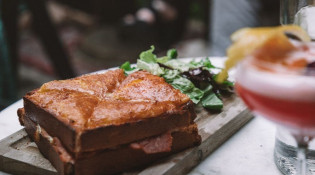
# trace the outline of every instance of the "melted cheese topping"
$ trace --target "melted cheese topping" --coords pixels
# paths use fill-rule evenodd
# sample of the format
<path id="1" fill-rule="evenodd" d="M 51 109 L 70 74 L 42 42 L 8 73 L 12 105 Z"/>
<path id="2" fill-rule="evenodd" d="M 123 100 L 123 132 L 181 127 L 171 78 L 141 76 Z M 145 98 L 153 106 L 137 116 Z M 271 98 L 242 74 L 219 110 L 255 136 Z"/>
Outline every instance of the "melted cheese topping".
<path id="1" fill-rule="evenodd" d="M 64 122 L 69 124 L 77 129 L 92 128 L 109 125 L 117 125 L 125 123 L 132 122 L 147 118 L 158 116 L 164 113 L 169 113 L 180 109 L 183 105 L 189 101 L 189 97 L 165 82 L 163 78 L 156 76 L 144 71 L 138 71 L 126 77 L 121 69 L 112 70 L 102 74 L 96 74 L 83 76 L 68 80 L 54 81 L 46 83 L 38 90 L 28 97 L 36 104 L 49 112 Z"/>

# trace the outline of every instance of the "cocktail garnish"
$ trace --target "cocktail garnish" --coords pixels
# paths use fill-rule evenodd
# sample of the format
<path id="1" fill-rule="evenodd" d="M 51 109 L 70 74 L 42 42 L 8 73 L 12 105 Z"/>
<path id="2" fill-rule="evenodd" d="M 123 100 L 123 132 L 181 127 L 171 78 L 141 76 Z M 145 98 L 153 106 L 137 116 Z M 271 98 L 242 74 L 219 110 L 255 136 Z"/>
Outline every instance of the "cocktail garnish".
<path id="1" fill-rule="evenodd" d="M 287 36 L 288 34 L 293 35 L 301 41 L 306 42 L 310 41 L 310 37 L 308 35 L 303 29 L 298 26 L 292 25 L 286 25 L 288 26 L 272 27 L 250 28 L 244 28 L 239 30 L 232 34 L 231 39 L 233 43 L 227 50 L 227 56 L 228 58 L 225 63 L 225 67 L 218 76 L 217 81 L 222 82 L 227 79 L 228 75 L 228 70 L 235 66 L 238 62 L 250 55 L 254 53 L 256 58 L 263 59 L 269 61 L 273 59 L 279 59 L 284 58 L 285 54 L 295 49 L 295 47 Z"/>

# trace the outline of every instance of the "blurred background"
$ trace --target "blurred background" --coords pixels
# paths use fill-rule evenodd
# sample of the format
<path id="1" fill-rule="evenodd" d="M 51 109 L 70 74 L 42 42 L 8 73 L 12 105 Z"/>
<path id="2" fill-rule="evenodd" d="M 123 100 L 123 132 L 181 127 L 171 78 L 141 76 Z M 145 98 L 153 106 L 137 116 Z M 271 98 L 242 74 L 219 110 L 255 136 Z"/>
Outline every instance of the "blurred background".
<path id="1" fill-rule="evenodd" d="M 234 31 L 242 27 L 279 25 L 279 2 L 272 0 L 127 0 L 7 0 L 0 0 L 0 110 L 19 99 L 27 92 L 40 87 L 43 83 L 56 79 L 66 79 L 87 73 L 112 67 L 119 66 L 127 60 L 134 64 L 140 52 L 148 49 L 153 44 L 156 48 L 156 54 L 163 55 L 169 48 L 177 48 L 180 57 L 224 56 L 226 47 L 230 44 L 229 36 Z"/>

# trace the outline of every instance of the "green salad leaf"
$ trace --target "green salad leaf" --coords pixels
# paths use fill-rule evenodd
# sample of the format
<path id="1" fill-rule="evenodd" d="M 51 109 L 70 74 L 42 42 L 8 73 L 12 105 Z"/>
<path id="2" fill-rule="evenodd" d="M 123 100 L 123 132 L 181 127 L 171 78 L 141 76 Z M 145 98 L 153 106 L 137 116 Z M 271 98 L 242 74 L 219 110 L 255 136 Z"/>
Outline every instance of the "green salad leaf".
<path id="1" fill-rule="evenodd" d="M 175 79 L 180 76 L 180 72 L 177 70 L 175 70 L 165 69 L 165 72 L 162 76 L 168 84 L 169 83 L 170 83 Z"/>
<path id="2" fill-rule="evenodd" d="M 156 63 L 149 63 L 144 61 L 140 59 L 138 59 L 137 62 L 137 68 L 148 71 L 149 72 L 155 75 L 159 76 L 163 74 L 164 74 L 164 70 Z"/>
<path id="3" fill-rule="evenodd" d="M 206 84 L 202 86 L 205 88 L 202 88 L 202 90 L 204 93 L 204 95 L 209 95 L 207 94 L 212 93 L 213 86 L 210 84 Z"/>
<path id="4" fill-rule="evenodd" d="M 121 67 L 125 72 L 128 75 L 133 72 L 140 70 L 145 70 L 155 75 L 163 77 L 165 81 L 188 96 L 196 104 L 201 104 L 204 108 L 214 110 L 219 110 L 223 108 L 223 103 L 220 98 L 221 94 L 219 94 L 218 88 L 222 89 L 224 90 L 234 86 L 234 83 L 226 80 L 226 81 L 219 85 L 215 84 L 216 74 L 212 74 L 211 69 L 220 69 L 212 64 L 209 58 L 201 59 L 203 60 L 197 61 L 193 60 L 189 62 L 185 62 L 181 60 L 175 58 L 177 57 L 177 53 L 176 49 L 171 49 L 167 51 L 167 55 L 159 58 L 154 54 L 155 47 L 151 46 L 149 50 L 141 52 L 141 53 L 137 62 L 136 67 L 132 67 L 129 62 L 124 63 Z M 206 78 L 202 78 L 200 77 L 196 79 L 206 79 L 203 81 L 198 83 L 198 85 L 194 84 L 194 79 L 188 76 L 184 76 L 192 70 L 193 72 L 195 69 L 199 71 L 210 71 L 207 73 L 208 77 Z M 209 79 L 214 80 L 209 83 Z M 190 75 L 193 76 L 199 76 L 197 75 Z"/>
<path id="5" fill-rule="evenodd" d="M 183 93 L 189 96 L 192 101 L 196 104 L 198 104 L 204 94 L 204 92 L 197 88 L 195 86 L 191 81 L 184 77 L 180 76 L 180 72 L 177 70 L 167 70 L 163 76 L 162 76 L 166 81 L 166 82 L 170 84 L 176 89 L 178 89 Z"/>
<path id="6" fill-rule="evenodd" d="M 169 57 L 165 56 L 163 57 L 157 58 L 156 61 L 158 63 L 162 63 L 162 64 L 167 62 L 171 59 Z"/>
<path id="7" fill-rule="evenodd" d="M 189 63 L 186 63 L 178 59 L 173 59 L 168 61 L 163 65 L 165 65 L 173 69 L 179 70 L 180 72 L 184 72 L 189 70 L 190 68 L 190 67 Z"/>
<path id="8" fill-rule="evenodd" d="M 208 108 L 206 109 L 219 110 L 223 108 L 223 103 L 221 99 L 217 97 L 215 93 L 211 92 L 213 93 L 209 93 L 209 94 L 204 96 L 201 101 L 203 107 Z"/>
<path id="9" fill-rule="evenodd" d="M 139 69 L 135 67 L 131 67 L 130 62 L 128 61 L 126 62 L 119 67 L 124 70 L 125 74 L 128 75 L 139 70 Z"/>
<path id="10" fill-rule="evenodd" d="M 196 104 L 198 104 L 204 95 L 204 92 L 201 90 L 195 87 L 196 88 L 194 88 L 190 91 L 184 94 L 188 95 L 191 100 Z"/>
<path id="11" fill-rule="evenodd" d="M 174 59 L 177 58 L 178 54 L 177 55 L 177 50 L 175 49 L 171 49 L 167 51 L 167 57 L 172 58 L 170 59 Z"/>
<path id="12" fill-rule="evenodd" d="M 199 61 L 197 61 L 193 60 L 189 62 L 190 68 L 197 68 L 201 67 L 209 69 L 219 69 L 219 68 L 213 65 L 208 57 L 206 57 L 206 58 Z"/>
<path id="13" fill-rule="evenodd" d="M 217 67 L 213 65 L 208 57 L 203 60 L 201 60 L 202 63 L 204 67 L 209 68 L 217 68 Z"/>
<path id="14" fill-rule="evenodd" d="M 142 52 L 141 52 L 139 57 L 141 61 L 148 63 L 156 63 L 156 60 L 157 58 L 155 54 L 153 54 L 153 52 L 155 49 L 155 47 L 153 46 L 150 47 L 152 48 L 146 51 Z"/>

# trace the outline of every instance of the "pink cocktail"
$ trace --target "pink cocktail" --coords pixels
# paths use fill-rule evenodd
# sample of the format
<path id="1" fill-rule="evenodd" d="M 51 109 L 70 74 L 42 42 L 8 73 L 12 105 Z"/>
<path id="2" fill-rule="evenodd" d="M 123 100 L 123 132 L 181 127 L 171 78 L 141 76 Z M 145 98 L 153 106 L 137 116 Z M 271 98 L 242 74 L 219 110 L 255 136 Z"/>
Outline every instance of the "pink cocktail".
<path id="1" fill-rule="evenodd" d="M 299 172 L 306 175 L 306 153 L 308 148 L 308 144 L 315 136 L 315 43 L 292 42 L 296 48 L 284 55 L 284 57 L 279 57 L 275 59 L 264 58 L 262 53 L 249 56 L 242 61 L 238 66 L 236 76 L 236 91 L 253 113 L 266 118 L 276 123 L 282 127 L 287 128 L 292 135 L 296 139 L 298 148 L 297 155 L 299 162 Z"/>
<path id="2" fill-rule="evenodd" d="M 314 132 L 315 130 L 315 77 L 310 75 L 304 75 L 305 71 L 300 70 L 293 73 L 291 69 L 287 72 L 267 71 L 253 65 L 248 62 L 246 63 L 242 63 L 241 67 L 237 74 L 237 78 L 236 89 L 239 95 L 247 105 L 253 112 L 265 117 L 279 124 L 290 128 L 296 133 L 301 131 Z M 315 133 L 308 133 L 312 135 Z"/>

